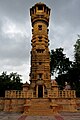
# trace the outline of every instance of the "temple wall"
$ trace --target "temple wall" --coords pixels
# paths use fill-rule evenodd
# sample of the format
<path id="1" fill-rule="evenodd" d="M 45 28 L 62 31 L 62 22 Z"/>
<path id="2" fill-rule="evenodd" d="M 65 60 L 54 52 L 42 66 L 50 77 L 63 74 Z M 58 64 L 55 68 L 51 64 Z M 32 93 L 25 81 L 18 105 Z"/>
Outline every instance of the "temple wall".
<path id="1" fill-rule="evenodd" d="M 25 99 L 21 98 L 22 99 L 18 98 L 0 98 L 0 111 L 11 112 L 23 112 L 24 110 Z"/>
<path id="2" fill-rule="evenodd" d="M 6 98 L 0 97 L 0 111 L 3 111 L 4 109 L 4 105 L 5 99 Z"/>
<path id="3" fill-rule="evenodd" d="M 5 99 L 5 102 L 4 111 L 17 112 L 23 112 L 24 110 L 25 99 L 21 99 L 17 98 L 18 99 L 13 98 L 11 99 Z"/>
<path id="4" fill-rule="evenodd" d="M 77 111 L 76 107 L 77 109 L 76 103 L 76 99 L 74 98 L 65 98 L 67 99 L 63 98 L 53 98 L 55 99 L 51 99 L 51 102 L 53 106 L 58 106 L 56 107 L 58 112 L 64 111 L 67 112 L 76 112 Z"/>
<path id="5" fill-rule="evenodd" d="M 56 107 L 57 110 L 55 110 L 60 112 L 62 111 L 75 112 L 76 110 L 80 110 L 80 98 L 76 98 L 76 94 L 74 90 L 67 90 L 59 91 L 55 89 L 51 89 L 53 90 L 49 90 L 47 94 L 47 96 L 43 96 L 43 99 L 48 99 L 50 102 L 50 108 L 51 106 L 53 110 L 54 108 L 54 112 Z M 11 91 L 6 91 L 5 94 L 5 98 L 0 98 L 0 111 L 15 112 L 22 112 L 24 111 L 24 107 L 26 103 L 26 101 L 30 100 L 31 102 L 31 99 L 38 99 L 38 97 L 36 97 L 33 95 L 33 91 L 32 90 L 26 91 L 28 92 L 20 91 L 15 91 L 17 90 L 13 91 L 13 90 Z"/>
<path id="6" fill-rule="evenodd" d="M 56 106 L 57 104 L 57 109 L 59 112 L 64 111 L 75 112 L 73 111 L 77 112 L 74 110 L 78 109 L 79 112 L 80 108 L 80 98 L 72 98 L 74 99 L 70 98 L 65 98 L 67 99 L 61 98 L 53 98 L 51 99 L 50 97 L 51 103 L 53 103 L 53 106 Z M 24 107 L 26 100 L 25 98 L 21 99 L 23 98 L 0 98 L 0 111 L 15 112 L 23 112 L 24 111 Z"/>
<path id="7" fill-rule="evenodd" d="M 80 111 L 80 98 L 76 98 L 77 110 Z"/>

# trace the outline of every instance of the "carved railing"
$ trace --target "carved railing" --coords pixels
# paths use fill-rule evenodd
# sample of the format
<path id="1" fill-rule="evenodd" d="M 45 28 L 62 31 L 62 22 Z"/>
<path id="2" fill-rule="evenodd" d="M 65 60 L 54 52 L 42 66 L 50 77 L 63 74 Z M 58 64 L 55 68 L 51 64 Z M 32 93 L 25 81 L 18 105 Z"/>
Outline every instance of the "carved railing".
<path id="1" fill-rule="evenodd" d="M 45 96 L 45 93 L 44 95 L 44 99 L 46 96 L 47 99 L 47 97 L 50 98 L 76 98 L 76 95 L 75 90 L 66 90 L 60 91 L 62 90 L 58 91 L 52 91 L 54 90 L 50 91 L 52 90 L 48 91 L 47 95 Z M 5 98 L 34 98 L 37 96 L 33 96 L 33 91 L 31 90 L 27 91 L 29 92 L 23 91 L 11 90 L 9 91 L 5 91 Z"/>
<path id="2" fill-rule="evenodd" d="M 76 94 L 75 90 L 66 90 L 60 91 L 62 90 L 58 91 L 48 91 L 48 97 L 51 98 L 76 98 Z"/>
<path id="3" fill-rule="evenodd" d="M 5 91 L 5 98 L 33 98 L 33 92 L 31 91 L 26 92 L 22 91 L 12 90 L 8 91 Z"/>

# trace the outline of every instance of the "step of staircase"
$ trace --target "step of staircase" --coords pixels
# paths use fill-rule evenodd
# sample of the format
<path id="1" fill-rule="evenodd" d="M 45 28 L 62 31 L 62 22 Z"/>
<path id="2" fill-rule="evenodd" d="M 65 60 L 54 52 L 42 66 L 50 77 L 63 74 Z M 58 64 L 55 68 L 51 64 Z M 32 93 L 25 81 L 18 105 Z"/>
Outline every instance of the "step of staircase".
<path id="1" fill-rule="evenodd" d="M 52 110 L 31 110 L 29 113 L 29 115 L 34 115 L 37 116 L 35 115 L 39 116 L 38 115 L 42 116 L 40 115 L 47 116 L 54 115 Z"/>
<path id="2" fill-rule="evenodd" d="M 41 115 L 45 116 L 49 116 L 54 114 L 52 109 L 50 107 L 50 103 L 49 99 L 43 99 L 45 98 L 41 99 L 37 98 L 38 99 L 31 99 L 31 104 L 28 115 L 33 115 L 37 116 L 40 115 L 41 117 Z"/>

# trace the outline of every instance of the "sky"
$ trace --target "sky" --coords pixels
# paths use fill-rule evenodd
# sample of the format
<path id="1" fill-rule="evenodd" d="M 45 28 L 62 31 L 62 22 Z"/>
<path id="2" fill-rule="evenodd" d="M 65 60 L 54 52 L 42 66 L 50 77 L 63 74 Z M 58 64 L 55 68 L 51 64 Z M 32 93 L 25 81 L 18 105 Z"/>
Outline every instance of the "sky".
<path id="1" fill-rule="evenodd" d="M 74 60 L 74 44 L 75 44 L 78 37 L 77 36 L 79 33 L 80 35 L 80 0 L 37 0 L 0 0 L 0 75 L 3 71 L 7 71 L 7 73 L 16 72 L 21 75 L 22 75 L 22 80 L 24 84 L 27 80 L 29 83 L 30 64 L 30 60 L 31 42 L 32 35 L 31 31 L 32 27 L 31 26 L 30 9 L 34 4 L 38 2 L 42 2 L 46 4 L 51 10 L 49 28 L 49 33 L 50 47 L 49 45 L 50 50 L 53 49 L 60 48 L 60 47 L 64 48 L 64 53 L 67 55 L 65 56 L 70 58 L 70 60 Z"/>

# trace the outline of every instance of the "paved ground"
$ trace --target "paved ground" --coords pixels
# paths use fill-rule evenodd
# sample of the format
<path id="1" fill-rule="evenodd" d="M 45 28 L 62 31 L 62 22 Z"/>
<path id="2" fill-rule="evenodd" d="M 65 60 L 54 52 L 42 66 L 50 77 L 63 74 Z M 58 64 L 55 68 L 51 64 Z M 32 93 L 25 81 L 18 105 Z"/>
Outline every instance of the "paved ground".
<path id="1" fill-rule="evenodd" d="M 59 114 L 63 117 L 64 120 L 80 120 L 80 112 L 74 113 L 76 112 L 72 113 L 68 112 L 63 113 L 65 112 Z"/>
<path id="2" fill-rule="evenodd" d="M 10 113 L 0 112 L 0 120 L 80 120 L 80 112 L 76 113 L 72 113 L 68 112 L 70 113 L 66 112 L 65 113 L 63 112 L 59 114 L 61 115 L 47 116 L 29 116 L 23 115 L 19 113 Z"/>
<path id="3" fill-rule="evenodd" d="M 18 118 L 22 115 L 18 113 L 13 113 L 9 114 L 11 113 L 0 112 L 0 120 L 18 120 Z"/>

